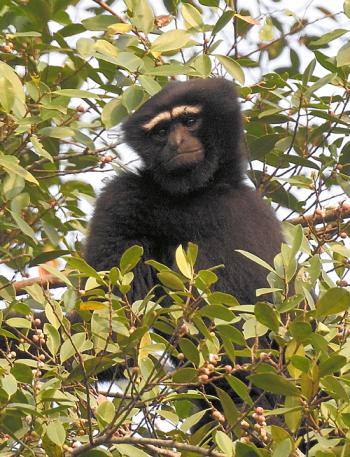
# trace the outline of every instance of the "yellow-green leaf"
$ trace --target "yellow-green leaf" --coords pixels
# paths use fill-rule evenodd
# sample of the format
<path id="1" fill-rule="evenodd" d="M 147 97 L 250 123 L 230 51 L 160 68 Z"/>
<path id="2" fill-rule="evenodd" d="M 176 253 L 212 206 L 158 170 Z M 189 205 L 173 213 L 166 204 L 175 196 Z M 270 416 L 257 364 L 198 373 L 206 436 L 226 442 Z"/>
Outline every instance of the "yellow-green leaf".
<path id="1" fill-rule="evenodd" d="M 199 29 L 203 24 L 202 16 L 201 15 L 197 8 L 196 8 L 192 5 L 188 3 L 184 3 L 182 6 L 182 15 L 185 22 L 186 28 L 190 28 Z"/>
<path id="2" fill-rule="evenodd" d="M 180 271 L 186 278 L 191 279 L 193 276 L 193 272 L 190 264 L 187 259 L 184 251 L 182 245 L 180 245 L 176 250 L 175 255 L 176 263 Z"/>
<path id="3" fill-rule="evenodd" d="M 64 443 L 66 438 L 66 433 L 64 428 L 61 422 L 57 421 L 52 421 L 47 427 L 46 432 L 47 436 L 50 440 L 51 441 L 58 446 L 62 447 Z"/>
<path id="4" fill-rule="evenodd" d="M 105 105 L 102 112 L 101 119 L 106 128 L 110 128 L 120 123 L 128 114 L 127 109 L 123 105 L 120 99 L 114 99 Z"/>
<path id="5" fill-rule="evenodd" d="M 30 139 L 35 152 L 41 157 L 48 159 L 51 162 L 53 162 L 53 159 L 49 152 L 45 150 L 40 141 L 36 135 L 32 135 Z"/>
<path id="6" fill-rule="evenodd" d="M 33 183 L 37 185 L 39 185 L 39 184 L 35 177 L 29 172 L 19 165 L 19 162 L 17 158 L 13 156 L 1 154 L 0 152 L 0 168 L 2 167 L 8 173 L 14 173 L 19 176 L 20 176 L 26 180 Z"/>
<path id="7" fill-rule="evenodd" d="M 245 76 L 243 71 L 241 67 L 235 60 L 230 57 L 221 55 L 216 55 L 216 57 L 232 77 L 243 85 L 245 81 Z"/>
<path id="8" fill-rule="evenodd" d="M 117 23 L 109 26 L 108 29 L 107 29 L 110 34 L 122 34 L 130 32 L 132 28 L 132 26 L 131 24 L 123 23 Z"/>
<path id="9" fill-rule="evenodd" d="M 73 97 L 80 98 L 93 98 L 97 99 L 101 97 L 100 96 L 96 94 L 94 94 L 86 90 L 74 89 L 60 89 L 62 90 L 57 90 L 53 92 L 54 94 L 68 97 L 73 98 Z"/>
<path id="10" fill-rule="evenodd" d="M 350 44 L 349 42 L 342 46 L 338 52 L 336 57 L 337 65 L 338 67 L 345 66 L 350 64 Z"/>
<path id="11" fill-rule="evenodd" d="M 37 241 L 34 230 L 31 227 L 26 221 L 24 221 L 19 214 L 13 211 L 10 211 L 11 215 L 15 221 L 18 227 L 21 231 L 32 239 L 37 243 Z"/>
<path id="12" fill-rule="evenodd" d="M 152 43 L 151 50 L 153 52 L 167 52 L 179 49 L 185 47 L 189 45 L 193 42 L 189 33 L 183 30 L 170 30 L 172 31 L 166 32 L 161 35 Z"/>

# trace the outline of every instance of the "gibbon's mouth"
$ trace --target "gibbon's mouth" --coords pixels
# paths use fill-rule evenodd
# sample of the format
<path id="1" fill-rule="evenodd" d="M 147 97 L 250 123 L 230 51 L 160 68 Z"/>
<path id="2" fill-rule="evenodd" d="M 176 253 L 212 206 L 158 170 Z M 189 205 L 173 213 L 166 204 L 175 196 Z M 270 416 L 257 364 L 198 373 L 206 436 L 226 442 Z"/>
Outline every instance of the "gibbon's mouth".
<path id="1" fill-rule="evenodd" d="M 204 152 L 202 148 L 190 151 L 177 154 L 165 163 L 165 168 L 169 171 L 175 171 L 179 170 L 190 169 L 194 167 L 203 160 L 204 156 Z"/>

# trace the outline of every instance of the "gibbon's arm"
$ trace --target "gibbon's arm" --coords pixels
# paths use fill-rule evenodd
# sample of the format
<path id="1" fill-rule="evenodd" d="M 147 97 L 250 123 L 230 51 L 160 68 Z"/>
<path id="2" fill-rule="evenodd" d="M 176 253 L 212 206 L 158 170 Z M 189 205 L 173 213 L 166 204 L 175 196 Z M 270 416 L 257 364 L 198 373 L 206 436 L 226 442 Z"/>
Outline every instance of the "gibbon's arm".
<path id="1" fill-rule="evenodd" d="M 139 216 L 137 208 L 138 194 L 137 190 L 133 184 L 138 178 L 130 174 L 117 177 L 108 183 L 97 200 L 95 210 L 90 225 L 89 231 L 84 250 L 84 258 L 90 265 L 98 271 L 110 270 L 113 266 L 119 266 L 120 259 L 125 250 L 134 245 L 142 246 L 144 250 L 144 259 L 152 259 L 152 243 L 150 239 L 143 236 L 139 230 L 143 221 L 138 221 Z M 143 299 L 155 282 L 152 269 L 140 261 L 133 271 L 135 276 L 132 289 L 128 294 L 129 300 Z"/>

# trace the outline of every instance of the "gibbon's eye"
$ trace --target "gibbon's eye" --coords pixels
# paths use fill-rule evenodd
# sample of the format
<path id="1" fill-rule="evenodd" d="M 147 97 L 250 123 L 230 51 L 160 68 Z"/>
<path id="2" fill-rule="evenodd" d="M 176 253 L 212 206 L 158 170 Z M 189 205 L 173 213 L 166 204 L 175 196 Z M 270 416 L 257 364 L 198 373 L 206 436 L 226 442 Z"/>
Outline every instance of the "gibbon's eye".
<path id="1" fill-rule="evenodd" d="M 156 138 L 163 139 L 168 135 L 168 132 L 169 128 L 165 126 L 162 126 L 162 127 L 154 129 L 152 132 L 152 135 L 156 137 Z"/>
<path id="2" fill-rule="evenodd" d="M 192 116 L 189 116 L 184 118 L 182 123 L 187 127 L 193 127 L 197 125 L 198 119 L 197 118 Z"/>

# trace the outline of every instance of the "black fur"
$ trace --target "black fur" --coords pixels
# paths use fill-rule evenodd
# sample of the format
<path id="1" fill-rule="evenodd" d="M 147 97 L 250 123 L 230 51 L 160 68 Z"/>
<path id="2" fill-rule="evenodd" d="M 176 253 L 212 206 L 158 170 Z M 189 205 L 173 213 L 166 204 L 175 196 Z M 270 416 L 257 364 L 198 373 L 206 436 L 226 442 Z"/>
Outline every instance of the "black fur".
<path id="1" fill-rule="evenodd" d="M 223 79 L 194 79 L 186 82 L 172 82 L 128 118 L 123 125 L 126 141 L 139 155 L 144 163 L 138 174 L 126 173 L 111 180 L 106 186 L 97 201 L 86 245 L 86 260 L 98 270 L 109 269 L 118 264 L 121 255 L 130 245 L 137 244 L 144 246 L 144 259 L 155 259 L 172 267 L 174 263 L 174 251 L 179 244 L 185 245 L 190 241 L 199 245 L 199 256 L 196 266 L 198 270 L 224 263 L 225 268 L 218 271 L 219 277 L 217 288 L 233 295 L 242 303 L 252 303 L 256 301 L 255 289 L 266 286 L 266 271 L 234 250 L 241 249 L 249 251 L 270 263 L 280 248 L 281 240 L 280 227 L 272 211 L 262 200 L 259 195 L 244 184 L 244 159 L 241 146 L 242 124 L 239 103 L 231 82 Z M 195 166 L 178 172 L 168 171 L 166 165 L 169 148 L 157 142 L 152 135 L 140 127 L 157 114 L 179 105 L 199 105 L 203 106 L 201 127 L 196 134 L 204 147 L 205 155 L 203 160 Z M 142 298 L 157 281 L 150 267 L 140 263 L 137 267 L 131 299 Z"/>

